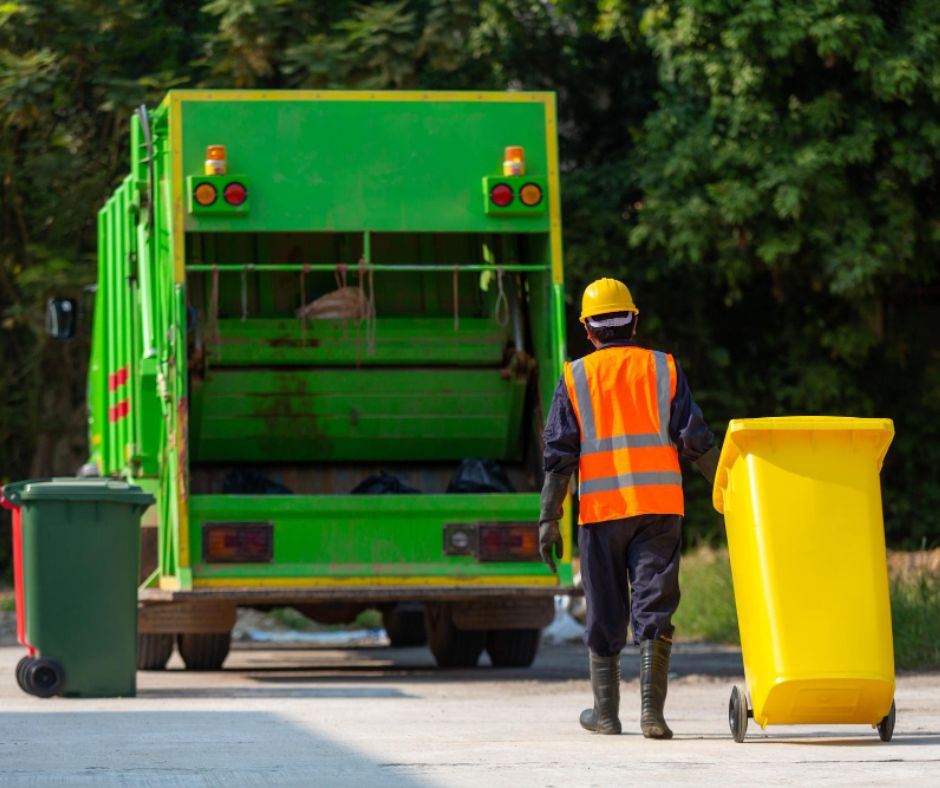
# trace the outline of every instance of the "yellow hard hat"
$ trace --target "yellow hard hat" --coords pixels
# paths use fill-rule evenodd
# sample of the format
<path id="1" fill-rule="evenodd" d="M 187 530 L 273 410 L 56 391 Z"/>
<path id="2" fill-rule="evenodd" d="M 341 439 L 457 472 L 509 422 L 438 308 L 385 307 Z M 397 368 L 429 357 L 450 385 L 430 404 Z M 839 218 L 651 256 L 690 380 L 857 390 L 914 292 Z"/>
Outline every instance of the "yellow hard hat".
<path id="1" fill-rule="evenodd" d="M 625 284 L 618 280 L 610 278 L 603 278 L 593 282 L 585 289 L 582 300 L 582 308 L 579 320 L 583 323 L 589 318 L 598 315 L 616 312 L 631 312 L 639 314 L 639 310 L 634 303 L 631 293 Z"/>

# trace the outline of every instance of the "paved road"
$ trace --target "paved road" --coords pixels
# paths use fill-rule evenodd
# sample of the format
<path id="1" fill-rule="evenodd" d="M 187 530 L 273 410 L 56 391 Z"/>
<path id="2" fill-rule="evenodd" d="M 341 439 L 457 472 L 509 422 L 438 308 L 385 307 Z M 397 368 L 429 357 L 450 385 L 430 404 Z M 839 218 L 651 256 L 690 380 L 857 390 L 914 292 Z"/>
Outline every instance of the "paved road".
<path id="1" fill-rule="evenodd" d="M 679 645 L 667 711 L 678 738 L 670 742 L 645 741 L 637 732 L 639 702 L 635 653 L 625 655 L 622 717 L 626 733 L 619 737 L 592 736 L 579 730 L 576 716 L 590 698 L 581 646 L 545 646 L 533 670 L 435 671 L 425 649 L 238 649 L 220 674 L 193 674 L 176 669 L 139 675 L 139 698 L 96 700 L 60 699 L 42 701 L 21 694 L 11 674 L 20 650 L 0 647 L 0 782 L 4 785 L 64 785 L 247 786 L 272 784 L 409 788 L 421 786 L 502 786 L 721 785 L 940 785 L 940 674 L 901 676 L 897 686 L 898 721 L 894 742 L 882 745 L 874 731 L 865 727 L 780 728 L 752 734 L 742 746 L 730 740 L 726 718 L 728 693 L 740 673 L 740 656 L 732 649 Z"/>

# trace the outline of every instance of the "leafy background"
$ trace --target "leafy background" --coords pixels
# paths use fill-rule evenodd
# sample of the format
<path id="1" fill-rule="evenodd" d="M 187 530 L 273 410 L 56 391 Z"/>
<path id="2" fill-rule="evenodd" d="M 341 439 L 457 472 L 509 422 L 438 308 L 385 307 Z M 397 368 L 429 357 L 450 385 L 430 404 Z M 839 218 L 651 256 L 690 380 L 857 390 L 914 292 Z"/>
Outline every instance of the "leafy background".
<path id="1" fill-rule="evenodd" d="M 897 547 L 934 546 L 940 541 L 940 391 L 938 150 L 940 143 L 940 4 L 932 0 L 489 0 L 434 0 L 367 3 L 289 0 L 24 0 L 0 6 L 0 480 L 72 472 L 84 459 L 84 380 L 87 342 L 53 343 L 42 336 L 43 301 L 52 293 L 74 293 L 94 278 L 96 211 L 127 169 L 129 112 L 175 87 L 527 89 L 558 92 L 571 354 L 586 350 L 574 317 L 579 290 L 593 277 L 614 274 L 629 282 L 643 311 L 641 329 L 648 342 L 678 354 L 711 425 L 720 434 L 731 417 L 810 413 L 892 417 L 898 432 L 883 475 L 889 543 Z M 688 473 L 687 542 L 720 540 L 721 528 L 700 478 Z"/>

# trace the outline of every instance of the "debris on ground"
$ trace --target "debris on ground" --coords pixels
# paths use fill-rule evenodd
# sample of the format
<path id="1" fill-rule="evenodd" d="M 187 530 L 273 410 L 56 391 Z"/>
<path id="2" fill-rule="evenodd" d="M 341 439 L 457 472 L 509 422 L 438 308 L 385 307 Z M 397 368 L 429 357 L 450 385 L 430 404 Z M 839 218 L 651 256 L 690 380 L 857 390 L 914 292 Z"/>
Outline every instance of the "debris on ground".
<path id="1" fill-rule="evenodd" d="M 565 595 L 557 595 L 555 599 L 555 618 L 549 626 L 543 631 L 543 641 L 547 643 L 556 644 L 581 642 L 585 629 L 584 625 L 576 620 L 571 613 L 572 597 Z"/>

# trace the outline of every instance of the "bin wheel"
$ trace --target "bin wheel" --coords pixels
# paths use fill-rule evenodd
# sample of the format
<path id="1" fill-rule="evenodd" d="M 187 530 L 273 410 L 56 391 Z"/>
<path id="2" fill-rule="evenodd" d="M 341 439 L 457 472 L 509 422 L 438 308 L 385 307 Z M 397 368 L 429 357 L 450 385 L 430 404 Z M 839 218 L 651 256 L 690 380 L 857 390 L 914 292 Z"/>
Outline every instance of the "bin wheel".
<path id="1" fill-rule="evenodd" d="M 537 653 L 542 629 L 520 629 L 490 630 L 487 637 L 486 648 L 494 667 L 530 667 Z"/>
<path id="2" fill-rule="evenodd" d="M 23 682 L 25 691 L 40 698 L 49 698 L 59 693 L 64 683 L 64 669 L 58 660 L 47 657 L 33 658 L 23 669 Z"/>
<path id="3" fill-rule="evenodd" d="M 230 650 L 231 638 L 231 631 L 222 633 L 187 633 L 178 635 L 177 646 L 187 670 L 204 671 L 220 670 Z"/>
<path id="4" fill-rule="evenodd" d="M 748 725 L 748 720 L 749 716 L 746 695 L 744 691 L 738 686 L 734 686 L 731 693 L 729 705 L 729 724 L 734 741 L 740 743 L 744 741 Z"/>
<path id="5" fill-rule="evenodd" d="M 392 647 L 403 647 L 424 645 L 427 641 L 423 605 L 419 604 L 399 603 L 382 610 L 382 617 L 383 625 Z"/>
<path id="6" fill-rule="evenodd" d="M 165 633 L 138 633 L 137 670 L 151 671 L 164 670 L 172 654 L 174 646 L 174 635 Z"/>
<path id="7" fill-rule="evenodd" d="M 25 682 L 25 671 L 28 665 L 32 662 L 33 658 L 32 656 L 26 655 L 19 660 L 15 669 L 15 673 L 17 684 L 23 692 L 28 692 Z"/>
<path id="8" fill-rule="evenodd" d="M 877 724 L 877 728 L 881 741 L 888 742 L 892 740 L 896 718 L 896 708 L 893 700 L 888 714 Z"/>
<path id="9" fill-rule="evenodd" d="M 429 645 L 438 666 L 444 668 L 475 667 L 484 648 L 487 634 L 485 630 L 462 630 L 454 624 L 448 603 L 427 603 L 425 607 L 426 624 Z"/>

